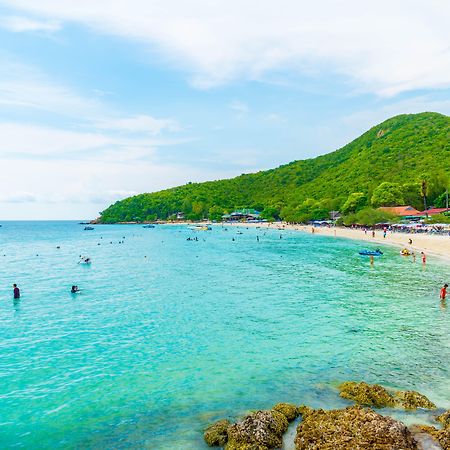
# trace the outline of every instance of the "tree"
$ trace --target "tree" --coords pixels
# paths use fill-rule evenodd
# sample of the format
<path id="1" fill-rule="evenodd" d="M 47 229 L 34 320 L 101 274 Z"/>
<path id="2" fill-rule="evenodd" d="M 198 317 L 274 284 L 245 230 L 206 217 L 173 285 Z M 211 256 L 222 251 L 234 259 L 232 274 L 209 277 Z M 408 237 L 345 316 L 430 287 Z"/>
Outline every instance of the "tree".
<path id="1" fill-rule="evenodd" d="M 395 216 L 387 212 L 367 207 L 361 210 L 357 213 L 348 215 L 343 218 L 343 223 L 346 225 L 358 224 L 361 225 L 372 226 L 379 223 L 390 223 L 396 220 Z"/>
<path id="2" fill-rule="evenodd" d="M 357 192 L 350 194 L 341 209 L 342 214 L 354 213 L 358 211 L 364 207 L 367 203 L 367 194 L 360 192 Z"/>
<path id="3" fill-rule="evenodd" d="M 405 201 L 404 202 L 403 194 L 401 186 L 397 183 L 383 182 L 374 190 L 372 196 L 371 200 L 371 204 L 375 207 L 384 206 L 394 206 L 403 205 Z"/>
<path id="4" fill-rule="evenodd" d="M 402 185 L 401 188 L 405 206 L 406 205 L 410 205 L 419 210 L 421 210 L 422 206 L 421 191 L 421 187 L 420 183 L 416 182 L 410 182 Z"/>

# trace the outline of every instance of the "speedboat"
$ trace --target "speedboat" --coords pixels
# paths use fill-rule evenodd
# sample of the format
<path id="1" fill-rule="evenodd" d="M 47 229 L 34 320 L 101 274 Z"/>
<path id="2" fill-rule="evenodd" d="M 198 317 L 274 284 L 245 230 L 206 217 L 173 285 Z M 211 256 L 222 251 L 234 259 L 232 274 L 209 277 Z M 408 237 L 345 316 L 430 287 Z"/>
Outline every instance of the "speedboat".
<path id="1" fill-rule="evenodd" d="M 155 225 L 151 224 L 146 224 L 148 225 L 143 225 L 143 228 L 155 228 Z"/>
<path id="2" fill-rule="evenodd" d="M 94 227 L 89 226 L 87 226 L 83 228 L 85 229 L 83 230 L 94 230 Z"/>
<path id="3" fill-rule="evenodd" d="M 212 227 L 208 225 L 195 225 L 197 226 L 189 227 L 189 228 L 195 231 L 208 231 L 212 230 Z"/>
<path id="4" fill-rule="evenodd" d="M 372 250 L 365 249 L 361 251 L 360 250 L 359 254 L 365 256 L 382 256 L 383 254 L 380 249 Z"/>

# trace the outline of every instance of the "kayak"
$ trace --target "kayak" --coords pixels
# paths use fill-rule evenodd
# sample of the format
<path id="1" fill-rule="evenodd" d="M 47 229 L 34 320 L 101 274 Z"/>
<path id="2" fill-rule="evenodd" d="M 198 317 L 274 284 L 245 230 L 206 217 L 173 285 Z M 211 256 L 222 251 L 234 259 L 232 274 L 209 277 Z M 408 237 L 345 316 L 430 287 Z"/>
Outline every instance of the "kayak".
<path id="1" fill-rule="evenodd" d="M 368 250 L 367 249 L 360 251 L 359 254 L 365 256 L 381 256 L 384 254 L 379 250 Z"/>

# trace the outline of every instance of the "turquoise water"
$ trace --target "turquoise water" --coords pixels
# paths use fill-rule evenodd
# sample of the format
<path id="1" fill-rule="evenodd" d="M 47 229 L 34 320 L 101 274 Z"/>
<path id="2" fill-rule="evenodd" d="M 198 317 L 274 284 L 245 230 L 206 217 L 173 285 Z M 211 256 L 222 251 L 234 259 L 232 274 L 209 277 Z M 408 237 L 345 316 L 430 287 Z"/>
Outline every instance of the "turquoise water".
<path id="1" fill-rule="evenodd" d="M 215 228 L 207 232 L 193 232 L 182 226 L 158 226 L 152 230 L 136 226 L 97 226 L 94 231 L 83 231 L 83 226 L 69 222 L 4 222 L 0 234 L 0 448 L 104 448 L 203 449 L 202 428 L 217 418 L 234 418 L 249 409 L 269 407 L 276 401 L 290 401 L 324 407 L 342 405 L 333 387 L 342 380 L 357 379 L 421 391 L 443 406 L 450 406 L 450 312 L 438 302 L 439 286 L 450 279 L 450 269 L 430 257 L 425 271 L 419 262 L 398 256 L 398 249 L 384 248 L 385 255 L 370 268 L 368 259 L 356 255 L 364 243 L 286 231 L 243 230 Z M 13 303 L 11 284 L 17 281 L 23 293 L 20 302 Z M 77 265 L 79 254 L 89 255 L 94 260 L 90 267 Z M 77 284 L 83 292 L 74 296 L 69 293 L 71 284 Z M 185 241 L 188 236 L 197 236 L 199 241 Z"/>

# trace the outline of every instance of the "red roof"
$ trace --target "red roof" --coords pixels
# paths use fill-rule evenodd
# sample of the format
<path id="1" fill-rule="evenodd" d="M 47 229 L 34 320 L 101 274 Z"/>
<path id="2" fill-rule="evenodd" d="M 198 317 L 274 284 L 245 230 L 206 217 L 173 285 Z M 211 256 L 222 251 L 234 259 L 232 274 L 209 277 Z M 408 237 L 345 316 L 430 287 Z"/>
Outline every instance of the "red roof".
<path id="1" fill-rule="evenodd" d="M 397 216 L 418 216 L 423 215 L 422 213 L 417 210 L 413 207 L 408 205 L 408 206 L 385 207 L 381 207 L 377 209 L 393 214 Z"/>
<path id="2" fill-rule="evenodd" d="M 447 211 L 447 209 L 445 208 L 431 208 L 431 209 L 424 211 L 421 212 L 422 215 L 427 215 L 425 214 L 432 215 L 441 214 Z"/>

